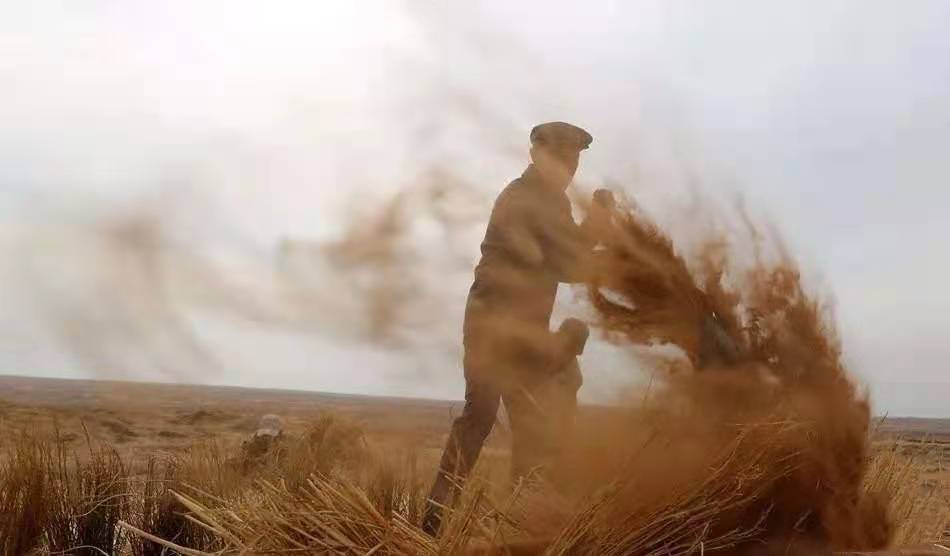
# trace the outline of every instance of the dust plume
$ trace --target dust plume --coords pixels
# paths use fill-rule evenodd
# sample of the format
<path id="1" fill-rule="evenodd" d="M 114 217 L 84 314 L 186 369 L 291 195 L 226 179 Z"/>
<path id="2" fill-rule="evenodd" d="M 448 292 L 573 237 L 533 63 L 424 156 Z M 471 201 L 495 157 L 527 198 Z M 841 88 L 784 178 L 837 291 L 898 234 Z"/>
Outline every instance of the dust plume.
<path id="1" fill-rule="evenodd" d="M 169 222 L 162 217 L 162 205 L 150 203 L 55 226 L 34 226 L 15 244 L 16 276 L 35 306 L 33 315 L 80 367 L 94 374 L 111 377 L 133 375 L 136 368 L 166 376 L 179 376 L 185 369 L 204 368 L 213 371 L 216 366 L 215 357 L 202 344 L 192 323 L 178 301 L 177 279 L 185 270 L 197 282 L 208 278 L 203 270 L 190 264 L 190 250 L 176 247 L 167 233 Z"/>
<path id="2" fill-rule="evenodd" d="M 30 306 L 29 316 L 81 370 L 104 378 L 156 378 L 197 382 L 232 369 L 227 359 L 230 339 L 220 329 L 240 328 L 399 351 L 426 346 L 454 354 L 455 338 L 447 336 L 444 307 L 465 292 L 450 291 L 441 278 L 470 270 L 468 235 L 476 230 L 487 202 L 473 187 L 447 172 L 434 169 L 388 198 L 355 199 L 338 232 L 319 238 L 287 237 L 273 246 L 256 246 L 222 223 L 220 200 L 164 195 L 145 196 L 107 209 L 70 211 L 56 203 L 47 208 L 55 224 L 38 222 L 11 236 L 9 280 Z M 225 240 L 208 239 L 207 229 L 223 228 Z M 432 249 L 433 237 L 448 242 L 448 249 Z"/>
<path id="3" fill-rule="evenodd" d="M 279 263 L 289 278 L 294 264 L 303 265 L 322 260 L 341 280 L 329 291 L 330 295 L 349 295 L 358 301 L 362 324 L 361 333 L 367 341 L 395 347 L 406 347 L 416 345 L 437 330 L 442 323 L 446 296 L 459 297 L 460 292 L 446 292 L 443 281 L 447 274 L 468 274 L 471 266 L 469 236 L 478 232 L 487 201 L 473 185 L 460 179 L 449 171 L 435 167 L 428 171 L 417 183 L 399 190 L 385 202 L 359 203 L 346 215 L 342 232 L 337 238 L 324 242 L 285 240 L 281 246 Z M 326 285 L 312 279 L 309 288 L 326 291 Z M 456 342 L 445 337 L 443 345 Z"/>
<path id="4" fill-rule="evenodd" d="M 687 362 L 671 360 L 657 369 L 660 380 L 652 391 L 629 398 L 622 408 L 591 413 L 578 423 L 578 432 L 551 475 L 568 493 L 588 502 L 535 523 L 558 523 L 559 536 L 550 543 L 552 553 L 572 553 L 584 546 L 597 546 L 600 554 L 685 553 L 694 550 L 734 549 L 765 544 L 800 547 L 804 550 L 881 548 L 891 539 L 885 500 L 862 486 L 868 463 L 869 404 L 845 369 L 830 310 L 804 289 L 795 263 L 778 242 L 770 246 L 741 210 L 732 215 L 744 234 L 732 238 L 712 233 L 695 253 L 678 252 L 667 234 L 655 226 L 641 209 L 628 203 L 616 215 L 598 253 L 588 290 L 603 330 L 617 344 L 673 343 L 687 354 Z M 528 514 L 553 513 L 528 502 Z"/>

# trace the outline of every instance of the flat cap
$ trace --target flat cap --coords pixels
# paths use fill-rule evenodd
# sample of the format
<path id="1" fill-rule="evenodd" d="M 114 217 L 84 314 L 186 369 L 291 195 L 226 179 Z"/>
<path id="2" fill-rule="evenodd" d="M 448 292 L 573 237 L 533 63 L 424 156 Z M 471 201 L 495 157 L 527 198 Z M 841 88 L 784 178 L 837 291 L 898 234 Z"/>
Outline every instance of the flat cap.
<path id="1" fill-rule="evenodd" d="M 593 139 L 588 132 L 581 128 L 565 122 L 556 121 L 539 124 L 532 129 L 530 135 L 531 143 L 563 148 L 574 148 L 579 151 L 588 148 Z"/>

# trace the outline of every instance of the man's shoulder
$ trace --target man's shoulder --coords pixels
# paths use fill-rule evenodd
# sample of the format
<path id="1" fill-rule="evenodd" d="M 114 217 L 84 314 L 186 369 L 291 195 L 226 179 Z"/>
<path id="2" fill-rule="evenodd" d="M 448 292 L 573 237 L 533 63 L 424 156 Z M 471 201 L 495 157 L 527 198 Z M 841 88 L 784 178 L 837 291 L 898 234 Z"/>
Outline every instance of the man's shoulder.
<path id="1" fill-rule="evenodd" d="M 570 202 L 566 194 L 560 193 L 554 193 L 547 191 L 536 183 L 522 176 L 512 180 L 499 194 L 497 198 L 499 200 L 505 199 L 522 200 L 529 201 L 533 203 Z"/>
<path id="2" fill-rule="evenodd" d="M 499 195 L 499 198 L 504 197 L 516 196 L 521 195 L 528 189 L 522 177 L 517 177 L 510 181 L 502 190 Z"/>
<path id="3" fill-rule="evenodd" d="M 495 205 L 496 209 L 500 207 L 505 208 L 509 207 L 514 208 L 522 205 L 531 198 L 531 193 L 526 186 L 521 177 L 514 179 L 505 186 L 496 198 Z"/>

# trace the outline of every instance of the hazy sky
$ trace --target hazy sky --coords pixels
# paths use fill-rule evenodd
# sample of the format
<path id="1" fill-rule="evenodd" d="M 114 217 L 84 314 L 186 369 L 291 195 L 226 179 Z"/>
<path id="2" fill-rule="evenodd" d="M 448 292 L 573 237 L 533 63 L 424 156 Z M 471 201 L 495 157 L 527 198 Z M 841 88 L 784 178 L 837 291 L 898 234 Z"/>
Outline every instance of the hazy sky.
<path id="1" fill-rule="evenodd" d="M 657 215 L 674 213 L 691 183 L 718 199 L 742 198 L 761 221 L 774 223 L 799 259 L 810 285 L 834 299 L 849 365 L 871 387 L 880 412 L 950 416 L 950 317 L 950 223 L 943 213 L 950 204 L 950 56 L 950 4 L 942 0 L 797 2 L 350 2 L 14 1 L 0 3 L 0 350 L 0 373 L 52 376 L 123 376 L 357 392 L 460 397 L 461 377 L 452 349 L 478 241 L 492 196 L 525 165 L 527 131 L 538 121 L 565 119 L 590 129 L 596 140 L 584 159 L 580 181 L 619 183 Z M 227 277 L 241 282 L 241 291 L 265 297 L 276 288 L 269 272 L 280 238 L 333 239 L 348 219 L 401 190 L 431 181 L 434 168 L 475 187 L 464 225 L 450 244 L 418 225 L 412 236 L 439 275 L 422 283 L 441 313 L 435 340 L 401 350 L 360 341 L 357 318 L 333 320 L 357 306 L 342 298 L 315 305 L 321 324 L 302 332 L 251 321 L 238 325 L 207 314 L 167 315 L 161 302 L 128 301 L 154 293 L 154 268 L 192 266 L 196 257 L 229 258 Z M 158 221 L 171 252 L 157 265 L 128 257 L 96 223 L 143 212 Z M 183 338 L 201 340 L 191 356 L 155 367 L 130 355 L 140 338 L 125 323 L 157 316 L 179 327 L 149 349 L 164 354 Z M 122 369 L 91 369 L 77 361 L 68 339 L 83 332 L 120 335 Z M 600 345 L 591 358 L 604 372 L 589 379 L 591 392 L 608 393 L 630 377 L 630 361 Z M 78 326 L 56 330 L 61 311 L 83 314 Z M 196 271 L 174 270 L 179 289 L 192 287 Z M 360 279 L 319 274 L 320 288 Z"/>

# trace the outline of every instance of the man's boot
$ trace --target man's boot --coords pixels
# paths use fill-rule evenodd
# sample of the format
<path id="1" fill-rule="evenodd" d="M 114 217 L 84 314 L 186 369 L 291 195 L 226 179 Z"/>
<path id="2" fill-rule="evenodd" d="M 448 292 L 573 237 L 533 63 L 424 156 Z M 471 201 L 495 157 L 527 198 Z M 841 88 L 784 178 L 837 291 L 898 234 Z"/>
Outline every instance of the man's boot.
<path id="1" fill-rule="evenodd" d="M 448 478 L 444 472 L 440 470 L 430 492 L 427 502 L 421 525 L 422 531 L 433 537 L 436 537 L 441 526 L 443 511 L 443 507 L 449 498 L 452 486 Z"/>

